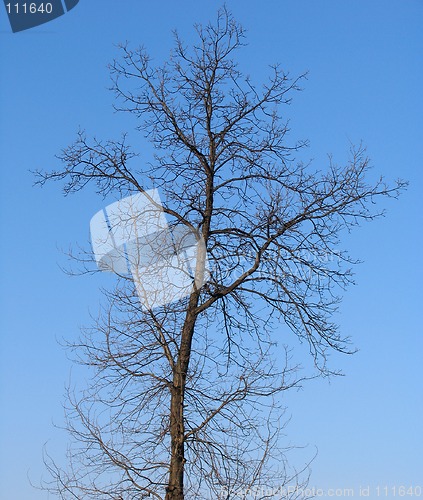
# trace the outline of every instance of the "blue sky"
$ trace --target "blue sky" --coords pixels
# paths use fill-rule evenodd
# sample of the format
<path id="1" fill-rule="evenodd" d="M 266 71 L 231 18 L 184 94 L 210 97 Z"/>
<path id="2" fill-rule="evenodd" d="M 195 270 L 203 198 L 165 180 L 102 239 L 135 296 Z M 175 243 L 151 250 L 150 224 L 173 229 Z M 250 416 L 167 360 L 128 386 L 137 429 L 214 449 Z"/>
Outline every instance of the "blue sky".
<path id="1" fill-rule="evenodd" d="M 423 121 L 423 1 L 274 0 L 265 2 L 228 0 L 227 5 L 248 31 L 248 46 L 238 55 L 241 67 L 258 81 L 266 77 L 268 64 L 279 62 L 294 75 L 308 71 L 308 79 L 288 110 L 293 138 L 308 138 L 311 146 L 304 154 L 318 165 L 326 161 L 329 152 L 339 164 L 346 160 L 350 143 L 365 142 L 376 173 L 391 179 L 402 177 L 411 181 L 408 191 L 397 201 L 382 203 L 388 210 L 386 218 L 365 225 L 344 239 L 344 247 L 365 262 L 356 269 L 356 285 L 346 293 L 338 320 L 344 334 L 351 335 L 360 352 L 351 357 L 333 355 L 332 363 L 347 375 L 330 381 L 319 379 L 287 397 L 292 420 L 287 428 L 287 441 L 309 447 L 294 453 L 299 464 L 319 450 L 309 485 L 324 488 L 355 488 L 370 485 L 375 499 L 375 486 L 423 486 L 423 435 L 421 419 L 423 412 L 423 348 L 421 315 L 423 271 L 422 203 Z M 80 126 L 100 138 L 113 138 L 128 129 L 130 142 L 141 152 L 140 162 L 149 160 L 150 149 L 127 116 L 113 113 L 107 64 L 118 54 L 116 44 L 127 40 L 135 46 L 144 44 L 158 63 L 167 57 L 172 43 L 171 29 L 177 28 L 189 44 L 193 36 L 192 24 L 214 18 L 216 7 L 212 2 L 186 1 L 82 0 L 74 10 L 47 25 L 12 35 L 5 11 L 0 9 L 0 160 L 1 164 L 0 203 L 1 329 L 0 498 L 18 500 L 47 499 L 48 494 L 31 489 L 27 475 L 36 483 L 43 471 L 42 448 L 45 442 L 52 453 L 63 453 L 67 436 L 51 424 L 63 421 L 62 396 L 72 368 L 57 340 L 76 337 L 79 327 L 90 322 L 89 311 L 97 309 L 100 298 L 97 281 L 91 277 L 70 278 L 59 269 L 67 262 L 61 250 L 75 243 L 87 244 L 90 218 L 104 203 L 89 192 L 63 198 L 58 184 L 34 189 L 31 169 L 56 167 L 54 155 L 71 142 Z"/>

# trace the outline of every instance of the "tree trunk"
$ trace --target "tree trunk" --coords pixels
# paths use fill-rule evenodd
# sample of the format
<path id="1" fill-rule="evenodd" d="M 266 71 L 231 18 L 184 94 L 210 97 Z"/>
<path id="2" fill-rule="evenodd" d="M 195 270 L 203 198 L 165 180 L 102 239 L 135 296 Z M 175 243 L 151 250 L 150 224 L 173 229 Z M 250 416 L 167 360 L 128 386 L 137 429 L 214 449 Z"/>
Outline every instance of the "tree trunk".
<path id="1" fill-rule="evenodd" d="M 185 462 L 184 451 L 184 416 L 183 412 L 185 385 L 186 376 L 177 369 L 179 373 L 175 373 L 174 378 L 174 384 L 172 388 L 171 401 L 170 423 L 171 443 L 171 456 L 169 478 L 168 485 L 166 489 L 166 500 L 184 500 L 184 466 Z"/>
<path id="2" fill-rule="evenodd" d="M 199 293 L 195 292 L 191 296 L 188 311 L 182 333 L 181 341 L 178 359 L 174 369 L 172 392 L 171 390 L 170 421 L 171 447 L 171 453 L 169 477 L 165 500 L 184 500 L 184 480 L 185 448 L 184 399 L 186 384 L 186 380 L 191 353 L 192 339 L 196 320 L 196 316 L 193 312 L 197 305 Z"/>
<path id="3" fill-rule="evenodd" d="M 170 418 L 171 450 L 171 455 L 169 477 L 165 500 L 184 500 L 184 494 L 185 439 L 184 408 L 184 400 L 186 381 L 191 354 L 191 347 L 197 315 L 196 310 L 204 277 L 207 254 L 206 245 L 210 228 L 210 222 L 213 204 L 213 176 L 209 175 L 206 188 L 207 196 L 205 219 L 202 230 L 203 244 L 197 245 L 197 254 L 194 287 L 193 293 L 191 293 L 185 321 L 182 331 L 181 341 L 178 358 L 173 374 L 173 384 L 171 393 Z"/>

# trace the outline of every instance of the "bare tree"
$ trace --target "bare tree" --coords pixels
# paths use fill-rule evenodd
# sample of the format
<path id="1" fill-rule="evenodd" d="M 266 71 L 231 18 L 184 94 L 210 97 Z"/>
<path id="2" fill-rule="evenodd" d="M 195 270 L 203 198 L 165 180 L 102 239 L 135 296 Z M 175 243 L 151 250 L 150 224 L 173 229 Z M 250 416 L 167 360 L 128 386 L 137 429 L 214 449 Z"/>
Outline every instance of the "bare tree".
<path id="1" fill-rule="evenodd" d="M 187 229 L 205 244 L 197 259 L 192 289 L 188 297 L 148 309 L 141 307 L 133 280 L 121 274 L 113 291 L 106 291 L 106 303 L 98 318 L 74 345 L 79 361 L 93 368 L 92 384 L 81 394 L 68 393 L 68 426 L 77 443 L 69 452 L 70 466 L 64 471 L 49 463 L 60 498 L 160 499 L 253 498 L 268 498 L 272 495 L 257 487 L 277 488 L 299 479 L 299 474 L 289 472 L 280 440 L 283 414 L 281 394 L 300 383 L 297 368 L 281 344 L 281 323 L 308 344 L 316 366 L 323 374 L 330 373 L 326 361 L 328 351 L 352 352 L 331 318 L 339 301 L 338 292 L 351 282 L 351 258 L 338 247 L 342 231 L 382 215 L 373 204 L 380 196 L 396 197 L 406 184 L 400 180 L 390 188 L 382 178 L 371 185 L 364 179 L 370 163 L 362 147 L 353 151 L 346 167 L 330 163 L 318 171 L 294 158 L 305 143 L 287 144 L 288 126 L 283 114 L 303 76 L 292 78 L 277 65 L 272 67 L 269 80 L 260 87 L 243 75 L 234 59 L 236 50 L 244 45 L 244 29 L 222 8 L 214 25 L 196 26 L 197 44 L 189 49 L 175 33 L 175 47 L 167 64 L 152 68 L 147 52 L 122 46 L 122 57 L 111 65 L 118 108 L 139 118 L 139 129 L 154 146 L 157 153 L 149 166 L 138 171 L 136 155 L 123 138 L 117 141 L 88 140 L 84 132 L 61 154 L 62 168 L 53 172 L 38 172 L 40 184 L 52 180 L 65 181 L 64 194 L 72 194 L 94 183 L 98 195 L 121 199 L 154 188 L 160 190 L 169 227 Z M 206 258 L 211 271 L 204 277 Z"/>

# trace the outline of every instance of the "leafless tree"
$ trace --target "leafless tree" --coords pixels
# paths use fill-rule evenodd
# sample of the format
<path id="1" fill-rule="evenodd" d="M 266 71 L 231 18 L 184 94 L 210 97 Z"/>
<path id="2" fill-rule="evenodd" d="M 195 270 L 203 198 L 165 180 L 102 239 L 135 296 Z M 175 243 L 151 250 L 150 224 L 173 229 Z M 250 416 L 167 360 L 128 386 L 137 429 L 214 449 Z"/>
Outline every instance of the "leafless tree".
<path id="1" fill-rule="evenodd" d="M 288 126 L 284 113 L 303 76 L 292 78 L 277 65 L 272 67 L 269 80 L 260 87 L 243 75 L 234 59 L 236 51 L 244 45 L 244 30 L 225 9 L 221 9 L 216 23 L 196 27 L 197 45 L 188 48 L 175 33 L 175 47 L 166 65 L 152 68 L 148 54 L 123 44 L 121 58 L 110 65 L 119 109 L 139 118 L 139 130 L 155 146 L 156 155 L 147 168 L 137 169 L 137 156 L 124 138 L 117 141 L 88 140 L 84 132 L 61 154 L 62 166 L 56 171 L 38 172 L 40 184 L 52 180 L 63 181 L 66 196 L 94 184 L 99 195 L 119 199 L 156 187 L 163 196 L 165 213 L 171 227 L 190 230 L 205 243 L 195 273 L 204 273 L 204 261 L 207 257 L 211 273 L 206 280 L 195 281 L 188 297 L 151 309 L 142 308 L 132 279 L 120 275 L 114 290 L 105 292 L 106 302 L 98 318 L 73 346 L 80 362 L 93 368 L 92 384 L 81 394 L 68 391 L 68 427 L 76 442 L 69 452 L 70 467 L 63 471 L 50 462 L 49 467 L 56 481 L 54 489 L 63 498 L 127 499 L 272 498 L 259 487 L 276 488 L 301 480 L 299 474 L 289 472 L 280 438 L 283 427 L 282 393 L 300 383 L 299 373 L 283 346 L 281 325 L 308 344 L 316 366 L 324 375 L 330 371 L 326 363 L 328 350 L 350 352 L 349 341 L 342 337 L 332 317 L 339 301 L 338 292 L 351 282 L 351 257 L 338 246 L 342 232 L 381 215 L 374 203 L 380 196 L 396 197 L 406 184 L 399 180 L 391 188 L 382 179 L 370 184 L 365 178 L 370 163 L 362 147 L 352 150 L 349 163 L 341 168 L 330 161 L 318 170 L 298 160 L 298 152 L 306 142 L 289 145 L 287 141 Z"/>

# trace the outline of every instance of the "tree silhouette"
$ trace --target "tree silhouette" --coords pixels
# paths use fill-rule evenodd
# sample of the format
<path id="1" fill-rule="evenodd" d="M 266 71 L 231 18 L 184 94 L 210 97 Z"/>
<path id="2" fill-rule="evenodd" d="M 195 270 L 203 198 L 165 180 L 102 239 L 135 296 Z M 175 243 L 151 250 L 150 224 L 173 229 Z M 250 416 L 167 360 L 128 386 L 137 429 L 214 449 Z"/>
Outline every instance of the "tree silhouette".
<path id="1" fill-rule="evenodd" d="M 406 184 L 400 180 L 390 188 L 382 178 L 371 185 L 364 179 L 370 163 L 362 147 L 352 150 L 349 163 L 341 167 L 331 163 L 317 171 L 294 156 L 306 143 L 287 143 L 288 124 L 282 115 L 304 75 L 292 79 L 280 66 L 272 66 L 269 79 L 260 87 L 243 75 L 233 57 L 244 44 L 245 32 L 226 9 L 219 10 L 216 23 L 196 27 L 197 45 L 188 48 L 175 33 L 175 47 L 167 64 L 153 67 L 145 49 L 131 50 L 127 44 L 121 47 L 122 57 L 111 65 L 118 110 L 137 116 L 140 130 L 154 146 L 156 153 L 149 167 L 137 170 L 136 155 L 123 138 L 117 141 L 88 140 L 82 131 L 74 143 L 63 151 L 61 169 L 38 173 L 41 184 L 51 180 L 64 181 L 64 194 L 71 194 L 93 183 L 99 195 L 119 199 L 155 188 L 162 194 L 164 213 L 172 230 L 184 228 L 205 244 L 197 256 L 193 285 L 188 297 L 149 309 L 141 306 L 132 277 L 119 275 L 115 290 L 107 291 L 103 310 L 91 328 L 85 329 L 79 342 L 73 344 L 81 362 L 95 370 L 92 382 L 81 394 L 68 393 L 68 428 L 76 440 L 69 452 L 70 465 L 65 471 L 48 462 L 55 482 L 49 486 L 63 498 L 128 499 L 248 498 L 248 492 L 260 486 L 275 487 L 302 480 L 299 473 L 289 472 L 281 444 L 282 393 L 300 383 L 299 372 L 282 346 L 281 323 L 308 345 L 316 366 L 324 374 L 331 372 L 326 363 L 328 350 L 350 352 L 349 344 L 331 319 L 339 301 L 338 292 L 351 282 L 351 257 L 338 246 L 342 231 L 382 215 L 373 204 L 380 196 L 396 197 Z M 204 280 L 206 258 L 210 271 Z M 269 498 L 264 492 L 253 498 Z"/>

